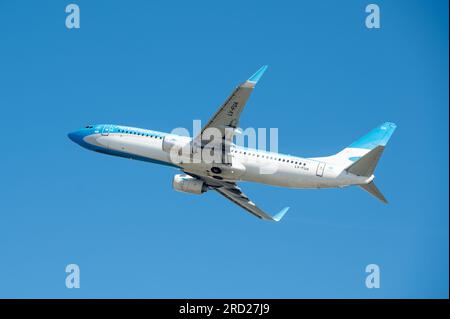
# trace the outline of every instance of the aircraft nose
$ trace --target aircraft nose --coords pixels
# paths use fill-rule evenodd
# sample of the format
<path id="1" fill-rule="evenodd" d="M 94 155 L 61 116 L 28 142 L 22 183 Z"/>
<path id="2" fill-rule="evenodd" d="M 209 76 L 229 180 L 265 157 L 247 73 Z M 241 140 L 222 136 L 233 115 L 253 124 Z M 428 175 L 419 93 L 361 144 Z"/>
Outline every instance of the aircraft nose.
<path id="1" fill-rule="evenodd" d="M 75 131 L 68 133 L 68 138 L 74 142 L 78 144 L 83 140 L 83 134 L 79 131 Z"/>
<path id="2" fill-rule="evenodd" d="M 68 138 L 72 140 L 73 142 L 75 137 L 75 132 L 71 132 L 67 134 Z"/>

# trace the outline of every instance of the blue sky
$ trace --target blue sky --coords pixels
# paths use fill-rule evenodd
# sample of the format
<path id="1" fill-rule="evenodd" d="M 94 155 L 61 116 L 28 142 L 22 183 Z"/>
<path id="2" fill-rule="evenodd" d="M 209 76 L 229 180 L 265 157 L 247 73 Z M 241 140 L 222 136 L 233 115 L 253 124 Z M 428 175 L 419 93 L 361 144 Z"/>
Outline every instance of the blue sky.
<path id="1" fill-rule="evenodd" d="M 48 297 L 69 298 L 92 297 L 198 297 L 375 298 L 448 297 L 449 271 L 448 168 L 448 1 L 375 1 L 381 8 L 381 30 L 367 30 L 364 25 L 366 1 L 173 1 L 75 1 L 81 8 L 81 29 L 65 29 L 65 7 L 70 1 L 0 1 L 0 101 L 3 134 L 0 168 L 0 297 Z M 292 208 L 280 224 L 260 221 L 214 193 L 197 196 L 175 192 L 170 188 L 175 169 L 88 152 L 71 142 L 65 134 L 89 123 L 113 123 L 165 131 L 178 127 L 191 127 L 193 118 L 207 121 L 235 86 L 265 64 L 270 66 L 248 103 L 240 122 L 243 127 L 279 127 L 279 151 L 304 157 L 333 154 L 386 120 L 399 125 L 377 169 L 377 184 L 391 202 L 386 207 L 358 188 L 323 190 L 293 190 L 247 183 L 242 185 L 246 193 L 263 208 L 272 213 L 287 205 Z M 65 288 L 65 265 L 76 262 L 81 267 L 81 289 Z M 374 262 L 381 267 L 381 289 L 365 288 L 365 266 Z"/>

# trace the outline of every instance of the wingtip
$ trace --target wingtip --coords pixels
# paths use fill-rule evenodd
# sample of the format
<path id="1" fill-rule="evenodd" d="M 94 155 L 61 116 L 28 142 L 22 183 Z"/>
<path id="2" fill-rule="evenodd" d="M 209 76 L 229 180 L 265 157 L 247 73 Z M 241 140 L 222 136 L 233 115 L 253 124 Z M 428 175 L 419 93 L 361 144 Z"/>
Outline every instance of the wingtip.
<path id="1" fill-rule="evenodd" d="M 382 125 L 389 127 L 393 129 L 397 128 L 397 124 L 396 123 L 387 121 L 388 122 L 384 122 Z"/>
<path id="2" fill-rule="evenodd" d="M 272 217 L 274 221 L 275 221 L 279 222 L 284 216 L 290 208 L 291 207 L 286 207 L 284 208 L 278 213 Z"/>
<path id="3" fill-rule="evenodd" d="M 264 65 L 247 80 L 249 82 L 256 84 L 260 79 L 268 67 L 268 65 Z"/>

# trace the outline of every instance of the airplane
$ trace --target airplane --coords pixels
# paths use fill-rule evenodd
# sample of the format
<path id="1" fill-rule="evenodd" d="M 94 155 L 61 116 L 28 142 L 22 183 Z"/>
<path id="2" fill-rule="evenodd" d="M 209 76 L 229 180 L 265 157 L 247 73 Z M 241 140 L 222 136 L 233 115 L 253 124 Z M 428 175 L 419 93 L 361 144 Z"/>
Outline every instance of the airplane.
<path id="1" fill-rule="evenodd" d="M 120 125 L 106 124 L 88 125 L 67 135 L 72 141 L 89 150 L 105 154 L 175 167 L 183 173 L 173 176 L 172 185 L 175 190 L 195 194 L 202 194 L 209 190 L 213 190 L 260 219 L 279 222 L 290 208 L 286 207 L 274 215 L 269 214 L 261 209 L 244 194 L 237 183 L 245 181 L 298 189 L 313 188 L 340 188 L 353 185 L 358 186 L 386 204 L 386 199 L 374 184 L 374 171 L 386 145 L 396 128 L 394 123 L 386 122 L 380 125 L 336 154 L 324 157 L 305 158 L 243 147 L 233 143 L 234 136 L 240 132 L 238 125 L 241 114 L 251 93 L 267 68 L 263 66 L 246 81 L 239 85 L 225 101 L 197 136 L 192 137 Z M 220 160 L 208 161 L 189 161 L 196 155 L 212 149 L 210 145 L 214 146 Z M 210 129 L 216 130 L 222 135 L 219 141 L 204 133 Z M 173 155 L 188 149 L 187 155 L 181 155 L 181 160 L 175 161 Z M 274 169 L 270 174 L 262 173 L 267 168 Z"/>

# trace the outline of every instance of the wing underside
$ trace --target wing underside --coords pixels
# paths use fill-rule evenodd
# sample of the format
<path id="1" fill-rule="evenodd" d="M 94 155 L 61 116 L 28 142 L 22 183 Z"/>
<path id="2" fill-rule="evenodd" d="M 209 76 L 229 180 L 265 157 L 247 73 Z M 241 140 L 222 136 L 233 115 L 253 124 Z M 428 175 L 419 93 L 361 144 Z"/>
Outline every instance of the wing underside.
<path id="1" fill-rule="evenodd" d="M 216 180 L 212 178 L 200 176 L 192 174 L 186 172 L 187 174 L 199 179 L 203 180 L 208 187 L 218 192 L 218 193 L 244 209 L 248 212 L 257 217 L 264 220 L 275 221 L 280 221 L 289 209 L 289 207 L 286 207 L 276 214 L 272 216 L 262 210 L 245 195 L 240 188 L 236 183 Z"/>

